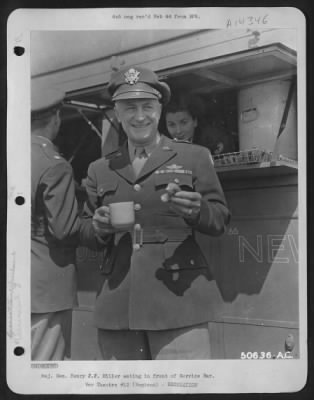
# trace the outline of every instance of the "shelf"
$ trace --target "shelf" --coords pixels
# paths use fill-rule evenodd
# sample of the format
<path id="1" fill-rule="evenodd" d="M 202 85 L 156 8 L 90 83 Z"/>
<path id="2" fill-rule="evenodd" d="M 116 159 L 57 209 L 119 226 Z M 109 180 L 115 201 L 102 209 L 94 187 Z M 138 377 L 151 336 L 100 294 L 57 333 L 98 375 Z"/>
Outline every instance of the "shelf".
<path id="1" fill-rule="evenodd" d="M 241 165 L 233 165 L 215 168 L 218 175 L 221 180 L 231 180 L 241 178 L 241 179 L 245 178 L 246 179 L 262 177 L 278 177 L 290 175 L 297 175 L 298 169 L 297 162 L 290 162 L 282 160 L 278 160 L 273 163 L 269 162 L 264 162 L 251 164 Z"/>

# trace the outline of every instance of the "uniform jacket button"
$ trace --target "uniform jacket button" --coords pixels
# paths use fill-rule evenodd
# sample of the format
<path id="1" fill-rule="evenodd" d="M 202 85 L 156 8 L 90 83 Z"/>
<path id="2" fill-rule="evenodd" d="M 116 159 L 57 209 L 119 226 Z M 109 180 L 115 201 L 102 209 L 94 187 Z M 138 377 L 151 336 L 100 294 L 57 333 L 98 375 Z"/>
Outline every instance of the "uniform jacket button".
<path id="1" fill-rule="evenodd" d="M 141 190 L 141 186 L 139 184 L 135 184 L 134 186 L 134 190 L 136 191 L 140 191 Z"/>
<path id="2" fill-rule="evenodd" d="M 134 209 L 137 211 L 141 210 L 141 208 L 142 208 L 140 204 L 138 204 L 138 203 L 134 205 Z"/>

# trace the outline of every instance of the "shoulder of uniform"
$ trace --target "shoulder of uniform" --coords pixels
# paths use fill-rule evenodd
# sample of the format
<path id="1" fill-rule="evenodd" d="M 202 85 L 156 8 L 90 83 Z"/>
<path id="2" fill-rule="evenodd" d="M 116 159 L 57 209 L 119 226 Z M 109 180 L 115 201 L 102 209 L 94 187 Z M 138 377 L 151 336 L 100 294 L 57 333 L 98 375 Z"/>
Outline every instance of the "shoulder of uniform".
<path id="1" fill-rule="evenodd" d="M 40 149 L 43 156 L 53 164 L 65 163 L 67 164 L 68 163 L 66 160 L 58 151 L 48 144 L 43 142 L 44 143 L 36 143 L 36 144 Z"/>
<path id="2" fill-rule="evenodd" d="M 192 156 L 192 158 L 197 160 L 198 159 L 209 158 L 212 164 L 214 164 L 212 156 L 210 150 L 206 147 L 198 144 L 192 143 L 185 141 L 173 141 L 174 147 L 179 146 L 181 146 L 182 151 L 187 153 Z M 186 146 L 187 143 L 190 146 Z"/>
<path id="3" fill-rule="evenodd" d="M 207 147 L 197 144 L 193 144 L 193 147 L 194 149 L 200 157 L 204 155 L 204 157 L 209 157 L 209 158 L 213 164 L 213 160 L 211 152 Z"/>
<path id="4" fill-rule="evenodd" d="M 108 164 L 108 162 L 116 157 L 119 153 L 116 151 L 105 154 L 103 157 L 102 157 L 95 160 L 96 161 L 91 162 L 89 168 L 93 169 L 94 168 L 100 168 Z"/>
<path id="5" fill-rule="evenodd" d="M 204 146 L 201 146 L 197 144 L 190 142 L 186 140 L 182 140 L 174 139 L 173 138 L 172 143 L 174 147 L 179 146 L 186 150 L 191 152 L 192 151 L 197 149 L 204 148 Z"/>
<path id="6" fill-rule="evenodd" d="M 205 149 L 204 146 L 201 146 L 197 144 L 192 143 L 186 140 L 183 140 L 173 139 L 172 142 L 174 146 L 181 146 L 185 149 L 191 152 L 191 151 L 199 149 Z"/>
<path id="7" fill-rule="evenodd" d="M 193 144 L 193 147 L 198 150 L 201 151 L 208 153 L 210 153 L 210 150 L 206 147 L 202 145 L 198 144 Z"/>
<path id="8" fill-rule="evenodd" d="M 52 149 L 45 149 L 46 156 L 50 159 L 53 163 L 58 164 L 60 163 L 61 164 L 65 163 L 68 164 L 67 160 L 59 153 L 56 150 Z"/>
<path id="9" fill-rule="evenodd" d="M 104 154 L 103 156 L 95 160 L 92 164 L 96 164 L 96 165 L 105 163 L 121 155 L 121 151 L 119 150 L 114 150 L 114 151 Z"/>

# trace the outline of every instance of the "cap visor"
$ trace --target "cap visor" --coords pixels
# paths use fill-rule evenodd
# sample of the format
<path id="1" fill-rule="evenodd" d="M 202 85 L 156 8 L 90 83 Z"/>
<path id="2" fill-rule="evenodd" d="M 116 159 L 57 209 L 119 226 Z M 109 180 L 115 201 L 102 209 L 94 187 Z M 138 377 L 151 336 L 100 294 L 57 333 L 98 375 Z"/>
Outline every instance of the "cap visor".
<path id="1" fill-rule="evenodd" d="M 152 93 L 150 93 L 142 91 L 128 91 L 130 92 L 126 92 L 115 95 L 112 98 L 113 101 L 125 100 L 130 99 L 153 99 L 158 100 L 158 96 L 157 96 Z"/>

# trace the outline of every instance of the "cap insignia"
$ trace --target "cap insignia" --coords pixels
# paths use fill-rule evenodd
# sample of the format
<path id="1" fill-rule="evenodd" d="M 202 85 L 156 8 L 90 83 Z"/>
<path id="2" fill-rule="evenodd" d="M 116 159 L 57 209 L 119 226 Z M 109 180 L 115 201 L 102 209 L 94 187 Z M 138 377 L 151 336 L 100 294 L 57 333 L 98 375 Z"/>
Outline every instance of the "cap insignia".
<path id="1" fill-rule="evenodd" d="M 136 84 L 138 82 L 139 78 L 140 72 L 133 68 L 131 68 L 126 72 L 124 74 L 125 78 L 125 82 L 131 85 Z"/>

